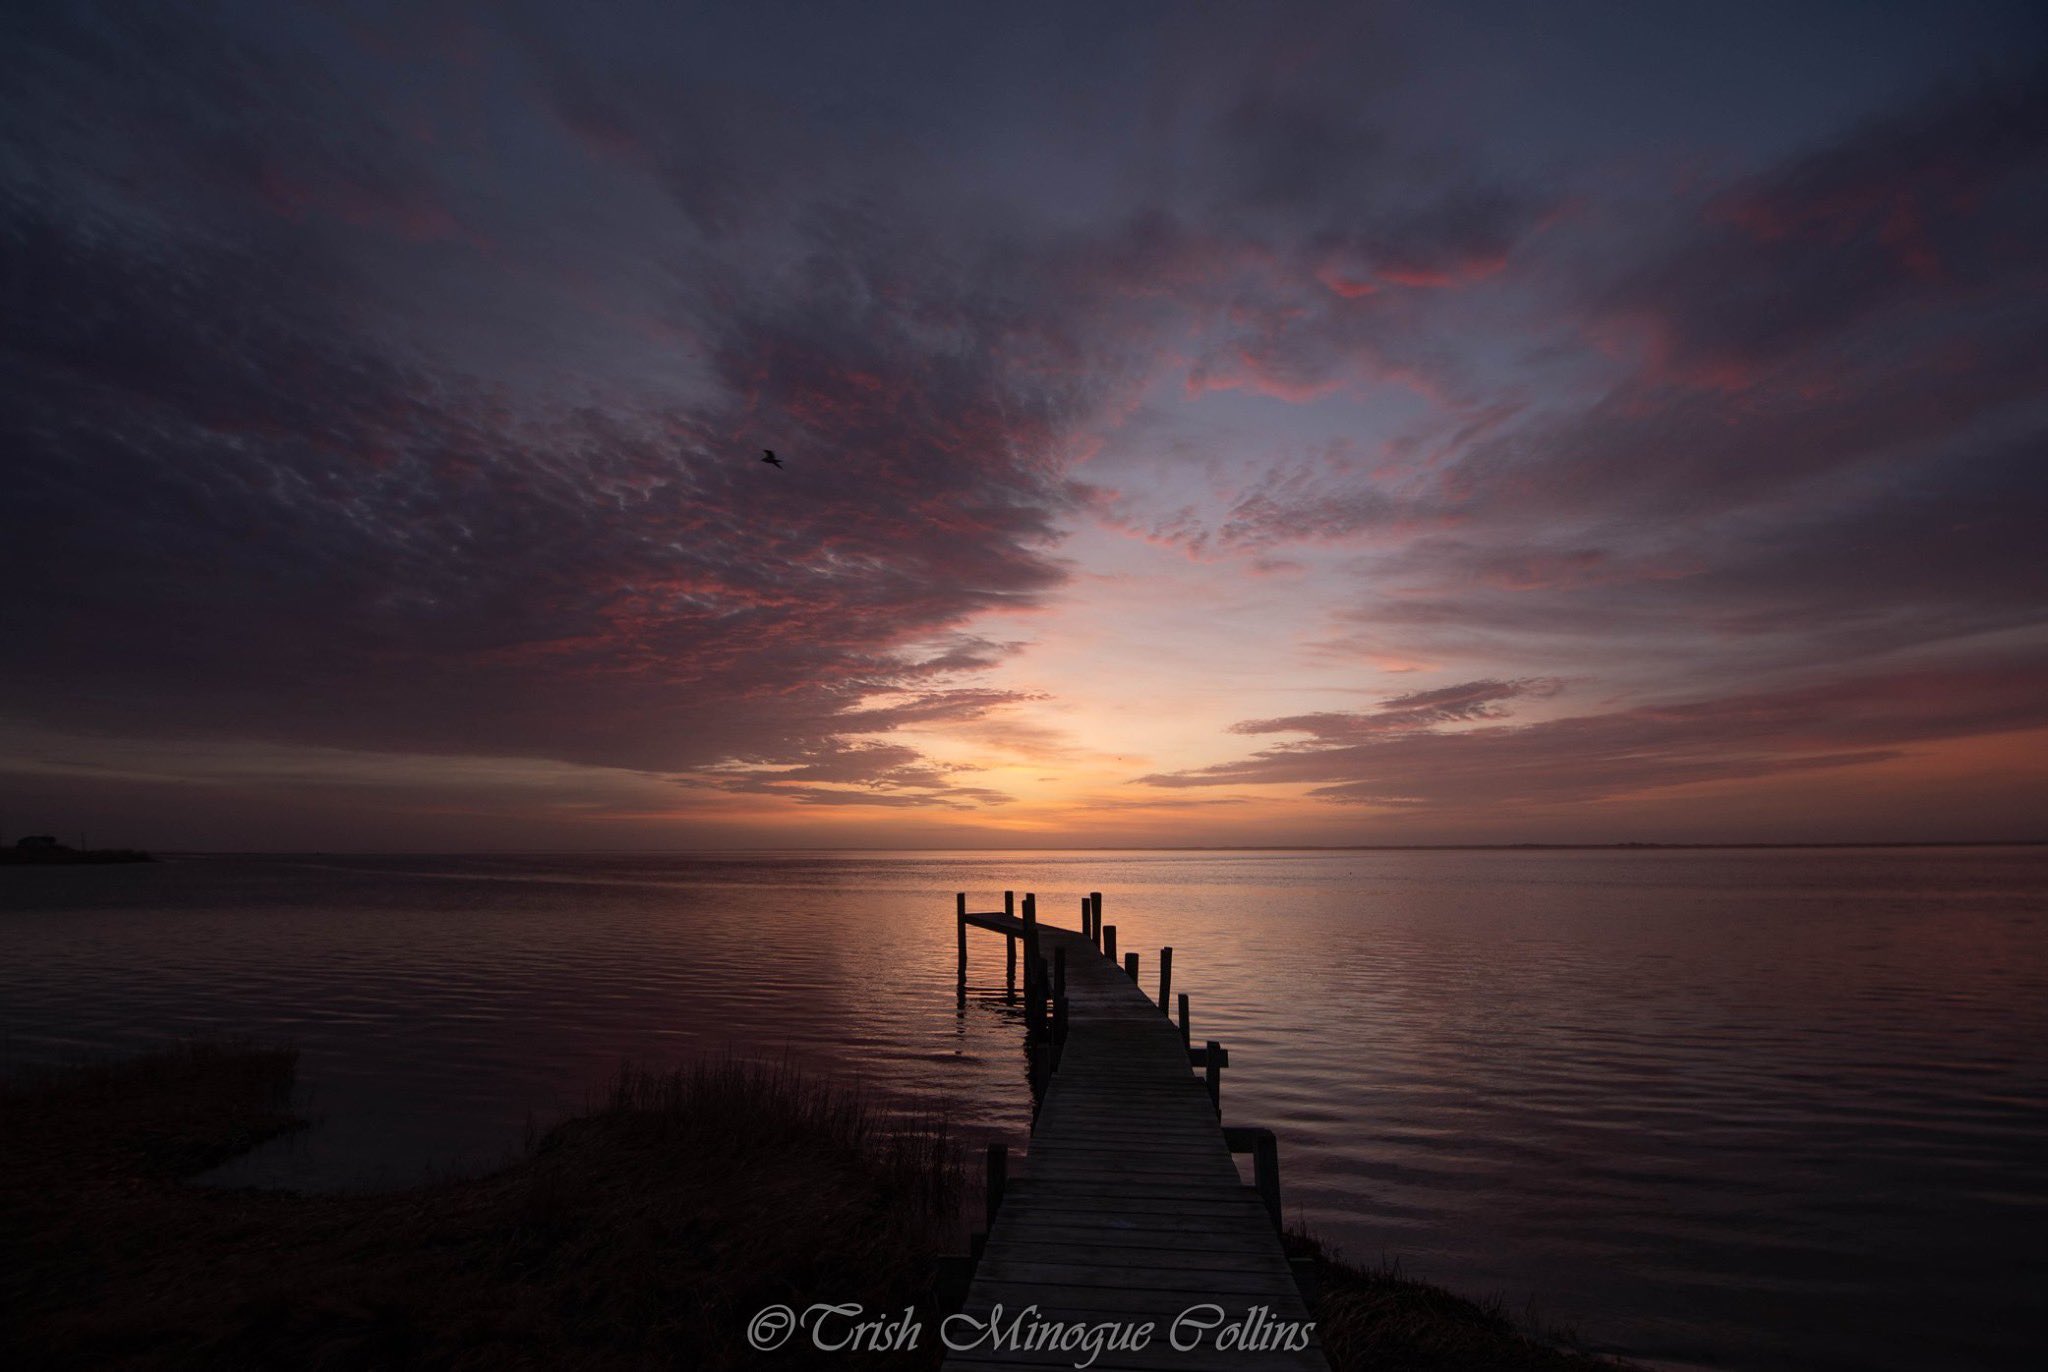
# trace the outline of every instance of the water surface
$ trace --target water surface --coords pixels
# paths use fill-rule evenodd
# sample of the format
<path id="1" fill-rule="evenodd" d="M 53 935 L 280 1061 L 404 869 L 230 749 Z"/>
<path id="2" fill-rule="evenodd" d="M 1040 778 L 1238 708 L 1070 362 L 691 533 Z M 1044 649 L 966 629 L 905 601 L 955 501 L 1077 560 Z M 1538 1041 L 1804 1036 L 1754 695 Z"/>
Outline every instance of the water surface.
<path id="1" fill-rule="evenodd" d="M 624 1059 L 663 1063 L 729 1047 L 863 1079 L 886 1102 L 946 1097 L 969 1135 L 1023 1142 L 1029 1109 L 1017 1011 L 1001 1000 L 1001 940 L 973 934 L 972 994 L 954 996 L 953 891 L 991 908 L 1005 887 L 1038 892 L 1042 917 L 1069 925 L 1092 889 L 1155 985 L 1157 947 L 1175 946 L 1175 986 L 1192 994 L 1196 1036 L 1227 1043 L 1226 1118 L 1280 1131 L 1286 1205 L 1357 1260 L 1399 1259 L 1405 1271 L 1563 1323 L 1648 1362 L 1729 1369 L 2034 1366 L 2048 1344 L 2048 851 L 2037 849 L 1232 853 L 781 854 L 632 856 L 190 858 L 151 866 L 0 871 L 0 1030 L 12 1065 L 231 1031 L 297 1042 L 317 1129 L 233 1164 L 221 1181 L 311 1187 L 388 1185 L 491 1166 L 516 1150 L 526 1124 L 578 1107 Z"/>

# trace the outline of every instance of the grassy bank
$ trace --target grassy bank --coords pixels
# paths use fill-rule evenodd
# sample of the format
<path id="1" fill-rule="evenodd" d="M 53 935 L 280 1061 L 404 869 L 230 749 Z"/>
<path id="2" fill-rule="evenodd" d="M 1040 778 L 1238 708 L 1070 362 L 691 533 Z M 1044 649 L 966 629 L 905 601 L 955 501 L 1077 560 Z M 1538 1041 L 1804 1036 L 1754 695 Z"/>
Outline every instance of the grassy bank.
<path id="1" fill-rule="evenodd" d="M 1635 1365 L 1582 1350 L 1568 1331 L 1535 1329 L 1516 1322 L 1499 1302 L 1479 1303 L 1402 1275 L 1394 1268 L 1367 1269 L 1345 1262 L 1312 1236 L 1295 1230 L 1286 1236 L 1290 1256 L 1313 1263 L 1317 1288 L 1312 1308 L 1326 1352 L 1336 1372 L 1631 1372 Z"/>
<path id="2" fill-rule="evenodd" d="M 765 1305 L 833 1298 L 893 1312 L 930 1299 L 961 1183 L 956 1151 L 942 1129 L 886 1133 L 856 1097 L 794 1074 L 724 1062 L 673 1074 L 623 1073 L 604 1105 L 537 1138 L 523 1160 L 491 1176 L 378 1195 L 303 1195 L 190 1187 L 179 1180 L 296 1124 L 286 1106 L 295 1058 L 290 1052 L 207 1046 L 13 1083 L 0 1103 L 0 1365 L 25 1368 L 700 1367 L 803 1365 L 794 1353 L 766 1359 L 746 1348 L 746 1324 Z M 834 1366 L 932 1367 L 938 1358 L 925 1353 L 834 1357 Z"/>
<path id="3" fill-rule="evenodd" d="M 764 1356 L 746 1346 L 747 1323 L 767 1305 L 842 1301 L 893 1314 L 915 1305 L 925 1332 L 918 1352 L 830 1355 L 830 1367 L 930 1368 L 939 1362 L 938 1317 L 947 1298 L 939 1255 L 953 1247 L 963 1183 L 959 1151 L 939 1120 L 911 1130 L 883 1130 L 858 1097 L 791 1072 L 715 1061 L 673 1073 L 623 1071 L 600 1106 L 533 1139 L 521 1160 L 489 1176 L 376 1195 L 313 1195 L 192 1187 L 184 1179 L 292 1128 L 293 1051 L 213 1044 L 31 1077 L 0 1088 L 0 1367 L 51 1368 L 703 1368 L 818 1365 L 821 1355 L 798 1345 Z M 1523 1332 L 1505 1314 L 1389 1272 L 1357 1269 L 1296 1234 L 1289 1246 L 1320 1273 L 1315 1316 L 1339 1372 L 1612 1372 L 1617 1366 Z"/>

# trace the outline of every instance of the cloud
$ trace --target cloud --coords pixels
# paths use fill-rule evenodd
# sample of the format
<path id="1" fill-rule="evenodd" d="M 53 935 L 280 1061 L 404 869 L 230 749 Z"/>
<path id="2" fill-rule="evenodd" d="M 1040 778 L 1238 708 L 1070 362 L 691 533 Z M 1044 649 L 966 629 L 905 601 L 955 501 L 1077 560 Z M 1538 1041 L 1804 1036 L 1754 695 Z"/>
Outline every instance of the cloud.
<path id="1" fill-rule="evenodd" d="M 1391 697 L 1369 712 L 1330 712 L 1238 722 L 1229 731 L 1238 734 L 1304 733 L 1311 736 L 1311 748 L 1433 729 L 1437 725 L 1506 718 L 1503 702 L 1516 699 L 1541 699 L 1556 694 L 1563 684 L 1553 679 L 1532 678 L 1508 681 L 1478 680 Z"/>
<path id="2" fill-rule="evenodd" d="M 1837 140 L 1724 189 L 1707 202 L 1691 225 L 1657 253 L 1623 274 L 1604 303 L 1610 312 L 1651 322 L 1660 373 L 1699 382 L 1744 388 L 1763 367 L 1898 312 L 1952 308 L 1959 300 L 2028 280 L 2039 290 L 2037 244 L 2048 225 L 2048 66 L 2036 65 L 1941 89 L 1906 110 L 1876 116 Z"/>
<path id="3" fill-rule="evenodd" d="M 959 630 L 986 612 L 1032 607 L 1066 576 L 1053 554 L 1070 501 L 1059 445 L 1097 396 L 1085 353 L 1032 371 L 1015 362 L 1068 348 L 1057 328 L 977 273 L 1040 269 L 999 242 L 970 263 L 905 208 L 828 199 L 787 202 L 796 254 L 776 262 L 684 252 L 703 350 L 694 395 L 597 404 L 581 388 L 511 392 L 488 359 L 423 346 L 361 286 L 380 263 L 363 245 L 307 217 L 231 205 L 203 223 L 167 184 L 145 178 L 124 202 L 17 184 L 0 197 L 10 307 L 0 325 L 0 435 L 10 462 L 0 573 L 36 592 L 7 598 L 0 710 L 76 730 L 132 727 L 351 748 L 524 756 L 670 771 L 704 769 L 721 783 L 819 803 L 995 803 L 994 791 L 956 785 L 879 735 L 917 723 L 979 717 L 1000 694 L 934 688 L 992 665 L 1002 651 Z M 234 173 L 255 141 L 317 183 L 315 198 L 413 174 L 380 136 L 349 141 L 362 176 L 292 153 L 348 140 L 355 124 L 297 96 L 330 88 L 322 70 L 270 52 L 262 91 L 245 109 L 241 62 L 181 73 L 191 108 L 160 130 L 161 157 L 200 178 Z M 70 143 L 72 123 L 51 113 L 11 135 L 39 159 L 114 157 L 104 145 Z M 128 69 L 128 47 L 62 35 L 45 48 L 104 77 Z M 492 262 L 460 246 L 459 270 L 489 274 Z M 783 472 L 753 461 L 762 446 L 786 456 Z M 144 111 L 173 83 L 128 96 Z M 80 87 L 51 85 L 50 100 L 77 100 Z"/>
<path id="4" fill-rule="evenodd" d="M 1373 711 L 1251 721 L 1233 727 L 1236 733 L 1301 732 L 1309 738 L 1214 766 L 1144 777 L 1145 784 L 1170 788 L 1272 784 L 1307 785 L 1311 796 L 1340 803 L 1471 812 L 1586 803 L 1704 783 L 1748 780 L 1796 772 L 1845 769 L 1897 758 L 1917 744 L 2048 726 L 2048 659 L 2034 658 L 1844 679 L 1792 689 L 1683 701 L 1519 724 L 1500 722 L 1499 701 L 1549 692 L 1515 683 L 1480 682 L 1402 697 Z M 1437 724 L 1487 720 L 1471 728 L 1437 728 Z"/>
<path id="5" fill-rule="evenodd" d="M 1380 17 L 1346 8 L 1043 25 L 1037 17 L 816 15 L 785 28 L 650 7 L 615 25 L 507 9 L 485 27 L 435 15 L 376 20 L 14 5 L 0 52 L 0 458 L 3 462 L 0 714 L 74 732 L 552 762 L 681 777 L 697 794 L 892 808 L 1000 805 L 998 790 L 919 751 L 934 736 L 1038 763 L 1100 761 L 1032 717 L 996 672 L 1017 653 L 990 619 L 1056 607 L 1074 572 L 1067 531 L 1091 517 L 1197 557 L 1288 580 L 1287 628 L 1395 670 L 1449 665 L 1472 682 L 1359 710 L 1247 722 L 1238 732 L 1299 734 L 1250 760 L 1153 779 L 1161 786 L 1215 785 L 1238 769 L 1396 800 L 1487 789 L 1400 759 L 1498 754 L 1531 795 L 1554 783 L 1500 739 L 1565 739 L 1564 721 L 1510 722 L 1568 677 L 1641 692 L 1736 678 L 1756 700 L 1813 670 L 1986 636 L 2038 634 L 2048 428 L 2048 294 L 2035 245 L 2048 235 L 2048 108 L 2038 67 L 1976 78 L 1646 211 L 1617 180 L 1509 175 L 1485 146 L 1432 143 L 1434 86 Z M 1762 744 L 1721 757 L 1653 747 L 1574 772 L 1595 789 L 1772 761 Z M 1071 118 L 1032 104 L 1051 58 L 1075 73 Z M 1849 740 L 1797 751 L 1798 767 L 1910 745 Z M 1142 439 L 1162 434 L 1154 481 L 1127 480 Z M 772 90 L 734 76 L 773 63 Z"/>

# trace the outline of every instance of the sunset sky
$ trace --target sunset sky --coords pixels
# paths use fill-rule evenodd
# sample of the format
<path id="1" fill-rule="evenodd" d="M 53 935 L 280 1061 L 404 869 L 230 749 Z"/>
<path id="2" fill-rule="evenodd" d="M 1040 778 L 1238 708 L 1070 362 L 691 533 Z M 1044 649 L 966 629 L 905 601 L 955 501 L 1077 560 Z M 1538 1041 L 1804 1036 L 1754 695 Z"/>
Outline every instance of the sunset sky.
<path id="1" fill-rule="evenodd" d="M 2048 836 L 2048 20 L 2040 5 L 1857 3 L 1834 5 L 856 5 L 10 4 L 0 24 L 0 829 L 166 848 L 555 848 L 2030 838 Z"/>

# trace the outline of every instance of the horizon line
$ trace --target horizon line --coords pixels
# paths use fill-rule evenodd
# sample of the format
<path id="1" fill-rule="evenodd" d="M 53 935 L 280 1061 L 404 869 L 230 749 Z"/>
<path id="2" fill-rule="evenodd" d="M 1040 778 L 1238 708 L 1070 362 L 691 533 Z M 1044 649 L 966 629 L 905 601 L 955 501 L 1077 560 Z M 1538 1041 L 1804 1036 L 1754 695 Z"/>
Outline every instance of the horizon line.
<path id="1" fill-rule="evenodd" d="M 1795 841 L 1653 841 L 1355 844 L 1283 844 L 1107 845 L 1053 844 L 931 847 L 912 845 L 731 846 L 656 848 L 287 848 L 265 849 L 169 848 L 153 850 L 161 856 L 560 856 L 829 852 L 835 853 L 1116 852 L 1361 852 L 1384 851 L 1554 851 L 1860 849 L 2012 847 L 2048 847 L 2048 838 Z"/>

